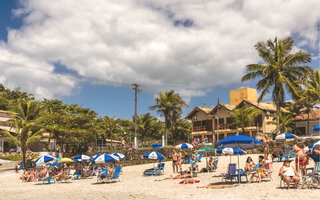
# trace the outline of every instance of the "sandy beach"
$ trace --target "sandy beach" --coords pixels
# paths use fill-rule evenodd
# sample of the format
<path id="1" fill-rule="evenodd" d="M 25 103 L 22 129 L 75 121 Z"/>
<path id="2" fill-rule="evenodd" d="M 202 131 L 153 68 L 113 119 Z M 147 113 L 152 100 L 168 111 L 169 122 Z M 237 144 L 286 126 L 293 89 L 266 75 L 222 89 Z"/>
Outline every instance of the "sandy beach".
<path id="1" fill-rule="evenodd" d="M 272 181 L 264 181 L 260 184 L 258 183 L 235 185 L 234 187 L 221 189 L 214 189 L 198 188 L 198 186 L 204 186 L 213 183 L 221 182 L 222 178 L 220 173 L 225 173 L 230 160 L 230 156 L 220 156 L 219 159 L 218 169 L 214 172 L 208 173 L 199 173 L 197 178 L 201 183 L 184 185 L 179 184 L 180 180 L 162 180 L 167 177 L 173 176 L 171 162 L 166 162 L 165 170 L 165 174 L 161 176 L 149 177 L 142 177 L 143 170 L 152 167 L 152 164 L 124 167 L 123 172 L 120 178 L 121 182 L 100 184 L 96 184 L 96 178 L 79 180 L 73 180 L 69 183 L 43 184 L 40 182 L 22 183 L 19 179 L 19 175 L 12 170 L 0 172 L 0 177 L 1 199 L 9 200 L 14 199 L 67 199 L 71 200 L 76 199 L 167 199 L 195 199 L 199 200 L 206 199 L 267 199 L 284 199 L 288 200 L 297 199 L 314 199 L 319 198 L 320 193 L 320 189 L 292 189 L 288 190 L 279 188 L 280 177 L 278 175 L 279 170 L 283 163 L 274 163 L 273 168 Z M 244 167 L 244 162 L 248 155 L 240 157 L 240 165 Z M 205 158 L 203 158 L 200 164 L 201 169 L 205 164 Z M 237 163 L 237 156 L 232 156 L 232 162 Z M 250 155 L 256 162 L 259 155 Z M 190 165 L 183 165 L 184 170 Z M 311 160 L 309 167 L 314 165 Z M 159 179 L 162 181 L 154 181 Z"/>

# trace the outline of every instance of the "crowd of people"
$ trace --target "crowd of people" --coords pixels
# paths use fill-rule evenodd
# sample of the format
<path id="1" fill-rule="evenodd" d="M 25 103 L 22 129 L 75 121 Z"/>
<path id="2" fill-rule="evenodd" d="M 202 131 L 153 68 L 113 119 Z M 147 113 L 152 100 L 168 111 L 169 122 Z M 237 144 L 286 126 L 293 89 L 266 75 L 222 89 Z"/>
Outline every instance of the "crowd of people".
<path id="1" fill-rule="evenodd" d="M 78 179 L 91 177 L 96 176 L 101 180 L 108 177 L 112 176 L 114 168 L 119 165 L 114 163 L 106 164 L 101 164 L 94 166 L 90 163 L 83 162 L 74 163 L 70 164 L 65 163 L 60 165 L 48 166 L 43 166 L 39 167 L 35 166 L 28 169 L 29 170 L 24 169 L 22 174 L 21 174 L 20 178 L 22 182 L 33 182 L 42 180 L 44 178 L 53 178 L 57 181 L 62 181 L 72 179 Z M 105 168 L 108 173 L 102 173 Z M 17 174 L 19 172 L 16 170 Z"/>

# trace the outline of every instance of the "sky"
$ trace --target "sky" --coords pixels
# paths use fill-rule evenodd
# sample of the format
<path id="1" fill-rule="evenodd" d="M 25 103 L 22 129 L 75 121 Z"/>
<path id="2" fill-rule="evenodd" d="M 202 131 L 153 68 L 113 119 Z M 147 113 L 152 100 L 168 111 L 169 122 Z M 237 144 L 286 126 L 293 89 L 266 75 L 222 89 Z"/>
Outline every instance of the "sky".
<path id="1" fill-rule="evenodd" d="M 138 0 L 97 0 L 93 1 L 83 0 L 74 1 L 70 0 L 1 0 L 0 5 L 0 83 L 11 89 L 19 87 L 23 90 L 34 94 L 37 99 L 60 99 L 69 104 L 75 103 L 96 110 L 101 117 L 107 115 L 130 119 L 134 112 L 134 93 L 131 87 L 132 82 L 140 84 L 142 91 L 138 96 L 138 114 L 149 112 L 159 117 L 154 111 L 150 111 L 148 107 L 154 104 L 154 99 L 159 91 L 176 90 L 190 106 L 184 109 L 183 116 L 187 115 L 195 106 L 215 106 L 218 96 L 221 103 L 229 103 L 229 90 L 244 87 L 255 87 L 256 81 L 240 82 L 241 78 L 245 73 L 245 65 L 262 62 L 254 48 L 254 44 L 259 41 L 266 41 L 275 37 L 282 38 L 290 36 L 296 41 L 292 51 L 307 50 L 313 55 L 313 61 L 308 65 L 315 69 L 319 67 L 319 50 L 320 4 L 318 0 L 222 0 L 166 0 L 160 1 Z M 271 101 L 269 95 L 263 101 Z"/>

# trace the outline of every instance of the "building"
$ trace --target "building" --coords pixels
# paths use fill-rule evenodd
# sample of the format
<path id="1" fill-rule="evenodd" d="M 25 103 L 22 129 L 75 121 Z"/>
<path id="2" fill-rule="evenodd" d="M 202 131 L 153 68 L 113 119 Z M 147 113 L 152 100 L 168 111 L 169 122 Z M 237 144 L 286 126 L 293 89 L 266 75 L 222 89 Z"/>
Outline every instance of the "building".
<path id="1" fill-rule="evenodd" d="M 31 146 L 29 148 L 31 151 L 36 152 L 48 151 L 48 148 L 51 148 L 52 151 L 54 151 L 54 140 L 51 140 L 49 146 L 49 133 L 44 133 L 44 138 L 41 138 L 41 139 L 38 143 Z M 16 131 L 14 127 L 13 129 L 8 122 L 8 121 L 13 119 L 13 117 L 6 111 L 0 110 L 0 130 L 5 130 L 11 132 L 13 135 Z M 21 148 L 19 146 L 12 144 L 7 141 L 6 141 L 5 137 L 1 137 L 1 134 L 0 136 L 0 152 L 20 152 L 21 150 Z"/>
<path id="2" fill-rule="evenodd" d="M 295 117 L 295 119 L 293 122 L 295 129 L 295 134 L 298 136 L 304 136 L 309 137 L 320 136 L 320 132 L 315 132 L 313 131 L 313 127 L 318 126 L 316 125 L 320 124 L 320 110 L 315 110 L 315 115 L 309 114 L 309 123 L 308 121 L 308 114 L 306 113 L 300 115 Z M 308 125 L 309 124 L 309 127 Z"/>
<path id="3" fill-rule="evenodd" d="M 192 134 L 193 138 L 199 138 L 202 144 L 205 138 L 208 138 L 209 143 L 214 143 L 225 138 L 229 136 L 235 135 L 243 130 L 239 128 L 237 129 L 232 123 L 234 118 L 229 114 L 232 110 L 243 106 L 254 107 L 262 111 L 260 115 L 247 127 L 246 126 L 244 135 L 246 135 L 254 138 L 261 139 L 263 135 L 267 134 L 269 135 L 273 133 L 276 128 L 276 125 L 272 123 L 274 117 L 276 112 L 276 107 L 272 102 L 264 103 L 257 103 L 257 93 L 255 89 L 251 88 L 239 88 L 241 89 L 231 90 L 230 93 L 230 104 L 224 104 L 220 103 L 213 108 L 209 108 L 197 107 L 188 114 L 186 118 L 192 121 Z"/>

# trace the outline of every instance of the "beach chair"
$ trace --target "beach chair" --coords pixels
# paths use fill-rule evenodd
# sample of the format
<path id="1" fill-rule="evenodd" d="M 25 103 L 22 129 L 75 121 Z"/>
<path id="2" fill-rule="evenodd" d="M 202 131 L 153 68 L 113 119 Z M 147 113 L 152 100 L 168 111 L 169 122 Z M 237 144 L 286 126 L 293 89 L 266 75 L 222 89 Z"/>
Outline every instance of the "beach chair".
<path id="1" fill-rule="evenodd" d="M 230 180 L 231 182 L 231 184 L 234 178 L 238 178 L 238 176 L 236 172 L 236 164 L 229 164 L 228 169 L 228 171 L 225 177 L 222 178 L 222 182 L 225 181 Z"/>
<path id="2" fill-rule="evenodd" d="M 293 150 L 293 146 L 291 146 L 290 149 L 289 160 L 291 158 L 295 158 L 295 155 L 292 154 Z"/>
<path id="3" fill-rule="evenodd" d="M 43 185 L 46 180 L 48 183 L 49 184 L 51 184 L 51 180 L 53 180 L 55 184 L 56 180 L 56 179 L 51 177 L 47 177 L 42 179 L 43 181 Z"/>
<path id="4" fill-rule="evenodd" d="M 268 168 L 267 166 L 266 172 L 267 176 L 264 178 L 262 179 L 265 180 L 266 179 L 270 181 L 272 180 L 272 175 L 271 177 L 272 173 L 272 169 L 273 165 L 271 161 L 270 163 L 267 164 Z"/>
<path id="5" fill-rule="evenodd" d="M 282 147 L 283 153 L 282 157 L 280 154 L 278 157 L 278 162 L 281 162 L 283 157 L 284 158 L 285 158 L 286 161 L 288 158 L 288 156 L 286 154 L 286 150 L 284 146 Z"/>
<path id="6" fill-rule="evenodd" d="M 246 173 L 244 173 L 243 169 L 236 169 L 236 172 L 238 177 L 237 177 L 240 184 L 241 182 L 241 178 L 244 177 L 245 177 L 247 182 L 248 182 L 248 178 Z"/>
<path id="7" fill-rule="evenodd" d="M 108 177 L 107 178 L 108 174 L 108 168 L 104 169 L 102 167 L 101 171 L 98 172 L 97 178 L 97 182 L 101 181 L 103 181 L 101 180 L 105 178 L 106 180 Z M 102 178 L 100 177 L 104 176 L 104 178 Z"/>
<path id="8" fill-rule="evenodd" d="M 201 158 L 203 157 L 203 153 L 200 153 L 198 158 L 197 161 L 197 162 L 201 162 Z"/>
<path id="9" fill-rule="evenodd" d="M 121 167 L 116 167 L 112 176 L 107 179 L 114 182 L 117 180 L 120 182 L 119 176 L 120 178 Z"/>
<path id="10" fill-rule="evenodd" d="M 162 175 L 164 171 L 164 163 L 158 163 L 157 168 L 149 169 L 144 171 L 143 175 L 146 176 Z"/>

